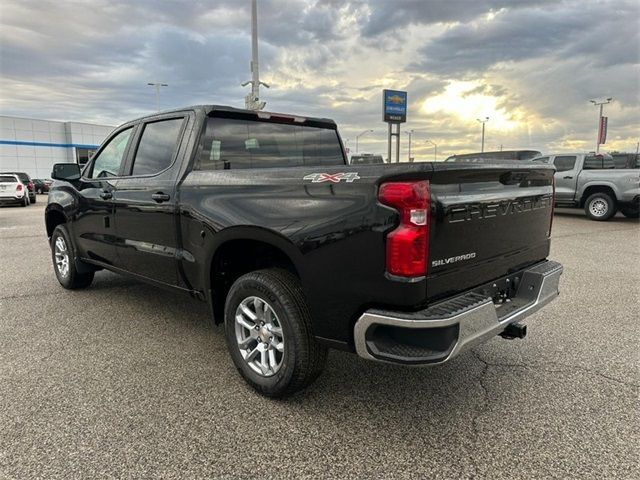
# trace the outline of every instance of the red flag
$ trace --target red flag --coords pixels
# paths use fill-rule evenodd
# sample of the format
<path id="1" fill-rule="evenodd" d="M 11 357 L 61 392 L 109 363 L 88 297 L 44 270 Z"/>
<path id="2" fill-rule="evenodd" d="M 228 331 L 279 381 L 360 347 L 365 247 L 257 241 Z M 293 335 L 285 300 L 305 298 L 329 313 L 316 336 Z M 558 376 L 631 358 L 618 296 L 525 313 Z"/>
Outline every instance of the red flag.
<path id="1" fill-rule="evenodd" d="M 602 117 L 600 118 L 598 139 L 599 144 L 605 144 L 606 142 L 607 133 L 608 121 L 608 117 Z"/>

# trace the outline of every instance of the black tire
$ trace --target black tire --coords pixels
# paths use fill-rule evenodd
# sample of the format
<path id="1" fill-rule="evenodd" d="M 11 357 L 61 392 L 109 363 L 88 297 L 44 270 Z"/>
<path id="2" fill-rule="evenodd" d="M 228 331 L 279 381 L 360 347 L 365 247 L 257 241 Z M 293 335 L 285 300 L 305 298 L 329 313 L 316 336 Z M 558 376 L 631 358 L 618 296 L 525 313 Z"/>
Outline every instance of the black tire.
<path id="1" fill-rule="evenodd" d="M 620 211 L 625 217 L 629 218 L 636 219 L 640 218 L 640 207 L 630 207 L 626 206 L 628 207 L 620 207 Z"/>
<path id="2" fill-rule="evenodd" d="M 589 219 L 597 221 L 606 221 L 615 215 L 617 208 L 615 200 L 608 194 L 603 192 L 598 192 L 589 196 L 586 200 L 584 205 L 584 209 L 587 216 Z"/>
<path id="3" fill-rule="evenodd" d="M 79 289 L 88 287 L 91 284 L 94 277 L 94 272 L 83 273 L 79 273 L 76 267 L 75 258 L 75 250 L 65 225 L 58 225 L 54 230 L 50 242 L 53 266 L 55 274 L 60 284 L 67 289 Z M 59 237 L 62 239 L 66 248 L 67 254 L 67 270 L 63 273 L 56 260 L 56 243 Z"/>
<path id="4" fill-rule="evenodd" d="M 36 195 L 34 193 L 34 195 L 33 199 L 30 199 L 30 202 L 34 204 L 36 203 L 37 199 Z"/>
<path id="5" fill-rule="evenodd" d="M 261 394 L 271 397 L 281 397 L 290 395 L 310 385 L 322 372 L 327 356 L 327 348 L 317 343 L 313 335 L 310 314 L 298 278 L 286 270 L 272 268 L 251 272 L 239 278 L 231 287 L 225 303 L 225 334 L 230 354 L 234 364 L 245 381 Z M 279 370 L 269 376 L 263 376 L 252 369 L 242 356 L 236 335 L 236 312 L 241 302 L 251 297 L 257 297 L 268 304 L 276 315 L 276 319 L 282 329 L 284 349 Z M 252 347 L 248 346 L 246 352 Z"/>
<path id="6" fill-rule="evenodd" d="M 29 202 L 28 195 L 25 195 L 23 198 L 22 202 L 20 204 L 21 207 L 25 207 L 29 205 Z"/>

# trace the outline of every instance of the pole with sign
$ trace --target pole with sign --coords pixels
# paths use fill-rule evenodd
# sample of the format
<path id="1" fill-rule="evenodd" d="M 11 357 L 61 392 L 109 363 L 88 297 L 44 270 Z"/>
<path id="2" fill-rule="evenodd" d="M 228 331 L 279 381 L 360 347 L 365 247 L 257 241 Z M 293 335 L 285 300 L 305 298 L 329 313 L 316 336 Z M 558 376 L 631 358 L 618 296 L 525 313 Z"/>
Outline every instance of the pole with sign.
<path id="1" fill-rule="evenodd" d="M 610 103 L 612 100 L 612 96 L 603 101 L 589 100 L 593 105 L 599 107 L 598 124 L 598 134 L 596 146 L 596 154 L 600 153 L 599 152 L 600 145 L 605 143 L 606 139 L 608 117 L 603 117 L 603 106 Z"/>
<path id="2" fill-rule="evenodd" d="M 389 162 L 391 162 L 392 142 L 393 137 L 395 137 L 396 143 L 396 163 L 399 163 L 400 153 L 400 124 L 406 122 L 407 110 L 407 92 L 394 90 L 383 90 L 383 121 L 388 123 L 388 154 Z"/>

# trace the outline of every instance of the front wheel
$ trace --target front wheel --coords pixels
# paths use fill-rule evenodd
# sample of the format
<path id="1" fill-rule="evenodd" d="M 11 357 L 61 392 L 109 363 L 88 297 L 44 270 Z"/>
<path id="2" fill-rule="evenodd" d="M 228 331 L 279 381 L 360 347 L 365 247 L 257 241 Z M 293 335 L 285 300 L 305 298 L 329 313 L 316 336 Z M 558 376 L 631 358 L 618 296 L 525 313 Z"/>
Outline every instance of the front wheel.
<path id="1" fill-rule="evenodd" d="M 231 357 L 238 371 L 247 382 L 261 394 L 272 397 L 280 397 L 289 395 L 310 385 L 321 373 L 327 357 L 327 349 L 316 342 L 312 331 L 310 314 L 298 278 L 289 272 L 281 269 L 266 269 L 249 273 L 239 278 L 232 286 L 225 303 L 225 334 Z"/>
<path id="2" fill-rule="evenodd" d="M 602 192 L 598 192 L 589 196 L 586 201 L 584 207 L 587 217 L 593 220 L 600 221 L 604 221 L 608 220 L 615 215 L 617 209 L 615 201 L 609 194 Z"/>
<path id="3" fill-rule="evenodd" d="M 75 256 L 75 252 L 65 225 L 59 225 L 55 228 L 51 238 L 51 247 L 54 270 L 59 283 L 66 289 L 78 289 L 87 287 L 91 284 L 94 277 L 94 272 L 83 273 L 79 273 L 76 267 Z"/>

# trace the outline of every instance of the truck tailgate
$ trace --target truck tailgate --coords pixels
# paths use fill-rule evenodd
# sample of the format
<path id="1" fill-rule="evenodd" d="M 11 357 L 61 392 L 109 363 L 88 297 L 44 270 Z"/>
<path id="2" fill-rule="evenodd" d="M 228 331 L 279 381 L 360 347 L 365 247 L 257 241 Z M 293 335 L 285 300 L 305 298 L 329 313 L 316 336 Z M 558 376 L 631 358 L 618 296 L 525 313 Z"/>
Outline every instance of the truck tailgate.
<path id="1" fill-rule="evenodd" d="M 514 162 L 510 163 L 468 165 L 435 163 L 431 181 L 432 219 L 430 232 L 427 298 L 434 300 L 480 285 L 546 258 L 549 252 L 551 219 L 553 210 L 553 167 Z"/>

